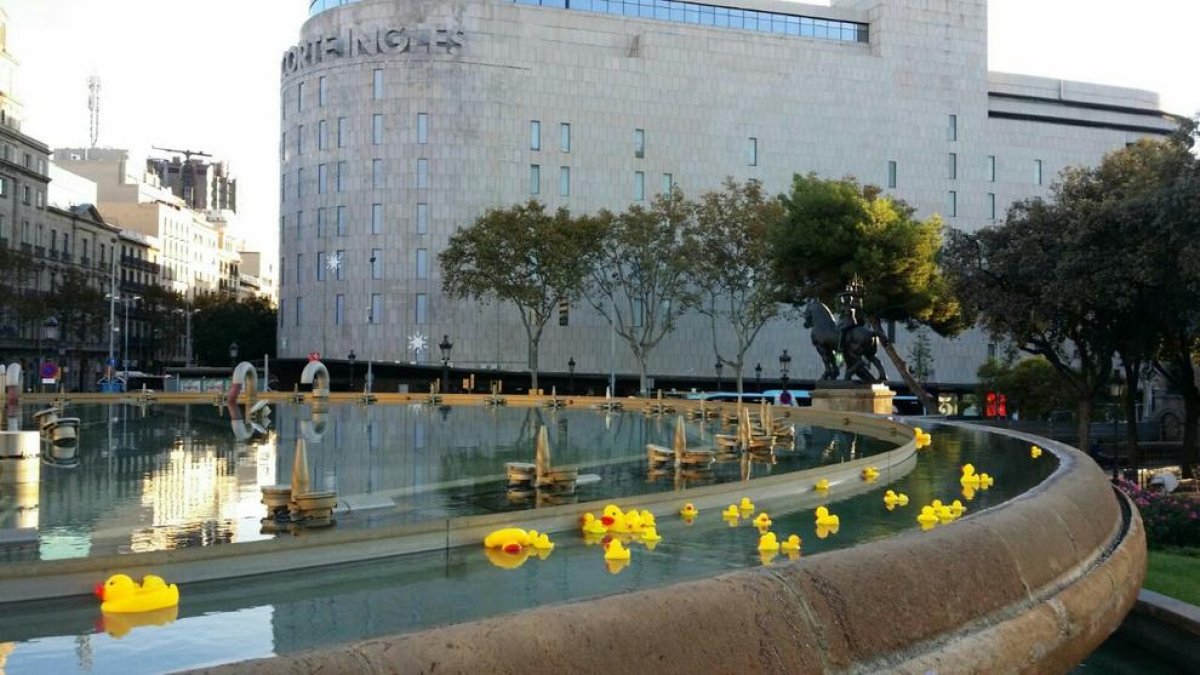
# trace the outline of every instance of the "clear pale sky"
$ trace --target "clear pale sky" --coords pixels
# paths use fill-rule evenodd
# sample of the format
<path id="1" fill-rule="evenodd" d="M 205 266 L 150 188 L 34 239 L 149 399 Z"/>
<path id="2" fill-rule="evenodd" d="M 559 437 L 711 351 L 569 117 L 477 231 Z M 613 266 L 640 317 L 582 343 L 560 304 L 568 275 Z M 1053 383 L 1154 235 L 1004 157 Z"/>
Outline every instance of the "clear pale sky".
<path id="1" fill-rule="evenodd" d="M 24 131 L 54 147 L 88 145 L 87 77 L 94 73 L 102 77 L 102 109 L 99 145 L 148 152 L 151 145 L 202 150 L 229 162 L 239 181 L 239 209 L 265 251 L 274 252 L 278 221 L 279 57 L 294 42 L 307 15 L 308 0 L 0 0 L 9 17 L 8 48 L 22 64 L 15 90 L 25 107 Z M 1200 3 L 1195 0 L 1142 0 L 1135 4 L 1082 0 L 991 0 L 989 7 L 989 69 L 1147 89 L 1161 93 L 1163 110 L 1190 116 L 1200 111 L 1200 74 L 1193 41 L 1200 37 Z"/>

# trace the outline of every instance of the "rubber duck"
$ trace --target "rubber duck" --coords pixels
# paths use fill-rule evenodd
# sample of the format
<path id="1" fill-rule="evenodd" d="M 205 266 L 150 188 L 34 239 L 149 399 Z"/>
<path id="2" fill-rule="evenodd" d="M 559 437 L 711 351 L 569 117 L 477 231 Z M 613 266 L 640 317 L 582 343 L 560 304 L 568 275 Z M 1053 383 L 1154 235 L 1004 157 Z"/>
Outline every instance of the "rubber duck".
<path id="1" fill-rule="evenodd" d="M 740 511 L 753 511 L 755 507 L 752 501 L 747 497 L 743 497 L 740 502 L 739 507 Z"/>
<path id="2" fill-rule="evenodd" d="M 656 520 L 654 514 L 647 510 L 640 511 L 641 523 L 644 528 L 656 528 Z"/>
<path id="3" fill-rule="evenodd" d="M 980 485 L 980 476 L 975 473 L 975 469 L 972 464 L 967 464 L 962 467 L 962 474 L 960 478 L 960 484 L 966 486 L 968 485 L 974 487 Z"/>
<path id="4" fill-rule="evenodd" d="M 612 539 L 607 546 L 604 557 L 605 560 L 630 560 L 631 556 L 629 549 L 623 546 L 619 539 Z"/>
<path id="5" fill-rule="evenodd" d="M 798 535 L 793 534 L 780 544 L 781 549 L 785 551 L 799 551 L 801 547 L 802 541 Z"/>
<path id="6" fill-rule="evenodd" d="M 1036 459 L 1040 457 L 1042 453 L 1042 449 L 1036 445 L 1032 445 L 1030 451 L 1031 458 Z"/>
<path id="7" fill-rule="evenodd" d="M 962 490 L 962 494 L 963 498 L 969 501 L 973 500 L 976 491 L 974 487 L 967 485 L 963 485 Z"/>
<path id="8" fill-rule="evenodd" d="M 867 482 L 871 482 L 877 479 L 880 474 L 877 468 L 871 466 L 863 468 L 862 475 L 863 480 Z"/>
<path id="9" fill-rule="evenodd" d="M 120 639 L 137 627 L 146 626 L 160 626 L 170 624 L 178 618 L 178 605 L 155 610 L 136 613 L 102 613 L 101 618 L 102 629 L 113 638 Z"/>
<path id="10" fill-rule="evenodd" d="M 902 493 L 897 493 L 890 489 L 885 492 L 883 500 L 886 506 L 890 509 L 896 506 L 906 506 L 908 503 L 908 496 Z"/>
<path id="11" fill-rule="evenodd" d="M 753 523 L 756 527 L 763 528 L 768 527 L 773 523 L 766 512 L 762 512 L 754 519 Z"/>
<path id="12" fill-rule="evenodd" d="M 817 527 L 834 528 L 840 526 L 840 520 L 838 516 L 831 514 L 825 506 L 818 506 L 815 513 Z"/>
<path id="13" fill-rule="evenodd" d="M 917 516 L 916 520 L 926 529 L 935 525 L 938 521 L 938 517 L 933 506 L 928 505 L 922 507 L 921 513 Z"/>
<path id="14" fill-rule="evenodd" d="M 623 515 L 614 525 L 612 529 L 617 532 L 623 532 L 640 533 L 642 529 L 642 519 L 640 514 L 636 509 L 632 509 Z"/>
<path id="15" fill-rule="evenodd" d="M 829 479 L 823 478 L 814 483 L 814 490 L 821 491 L 825 491 L 829 489 L 830 484 Z"/>
<path id="16" fill-rule="evenodd" d="M 498 548 L 510 553 L 515 553 L 519 551 L 530 544 L 529 532 L 519 528 L 502 528 L 487 535 L 483 541 L 485 548 Z"/>
<path id="17" fill-rule="evenodd" d="M 686 503 L 680 511 L 680 515 L 685 519 L 694 518 L 698 515 L 698 511 L 695 506 L 691 503 Z"/>
<path id="18" fill-rule="evenodd" d="M 994 485 L 994 478 L 986 473 L 982 473 L 978 475 L 979 479 L 979 483 L 981 488 L 986 489 Z"/>
<path id="19" fill-rule="evenodd" d="M 641 534 L 641 540 L 647 544 L 660 542 L 662 538 L 657 532 L 655 527 L 644 528 Z"/>
<path id="20" fill-rule="evenodd" d="M 949 509 L 953 517 L 956 519 L 962 515 L 967 510 L 960 500 L 956 499 L 949 505 Z"/>
<path id="21" fill-rule="evenodd" d="M 546 533 L 540 533 L 530 539 L 533 548 L 539 551 L 552 551 L 555 545 L 550 540 Z"/>
<path id="22" fill-rule="evenodd" d="M 950 522 L 955 519 L 953 513 L 948 505 L 943 505 L 935 509 L 935 513 L 940 523 L 945 524 Z"/>
<path id="23" fill-rule="evenodd" d="M 758 547 L 758 551 L 777 551 L 780 549 L 780 545 L 775 534 L 772 532 L 768 532 L 760 536 Z"/>
<path id="24" fill-rule="evenodd" d="M 591 513 L 586 513 L 584 519 L 582 530 L 585 535 L 602 535 L 606 533 L 608 529 L 604 524 Z"/>
<path id="25" fill-rule="evenodd" d="M 97 586 L 95 590 L 102 602 L 101 611 L 107 613 L 133 613 L 154 611 L 178 605 L 179 593 L 176 584 L 167 585 L 161 577 L 147 574 L 140 585 L 124 574 L 111 575 L 103 584 Z"/>
<path id="26" fill-rule="evenodd" d="M 924 431 L 919 427 L 914 427 L 914 439 L 916 448 L 919 449 L 923 448 L 931 444 L 931 435 Z"/>
<path id="27" fill-rule="evenodd" d="M 731 504 L 722 514 L 723 519 L 731 520 L 740 518 L 740 511 L 736 505 Z"/>
<path id="28" fill-rule="evenodd" d="M 607 504 L 602 512 L 601 521 L 606 527 L 611 528 L 618 518 L 620 518 L 623 514 L 620 509 L 614 504 Z"/>

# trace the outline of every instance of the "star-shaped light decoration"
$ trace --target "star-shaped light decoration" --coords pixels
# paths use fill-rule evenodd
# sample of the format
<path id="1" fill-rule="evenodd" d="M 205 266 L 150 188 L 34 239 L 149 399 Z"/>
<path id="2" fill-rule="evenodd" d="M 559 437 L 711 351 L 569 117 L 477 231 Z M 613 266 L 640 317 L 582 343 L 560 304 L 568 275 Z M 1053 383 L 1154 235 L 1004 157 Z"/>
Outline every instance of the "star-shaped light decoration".
<path id="1" fill-rule="evenodd" d="M 326 265 L 329 270 L 336 272 L 342 264 L 341 254 L 337 253 L 332 253 L 327 255 L 326 261 Z"/>
<path id="2" fill-rule="evenodd" d="M 428 342 L 428 338 L 418 333 L 410 335 L 408 342 L 409 349 L 419 354 L 427 349 Z"/>

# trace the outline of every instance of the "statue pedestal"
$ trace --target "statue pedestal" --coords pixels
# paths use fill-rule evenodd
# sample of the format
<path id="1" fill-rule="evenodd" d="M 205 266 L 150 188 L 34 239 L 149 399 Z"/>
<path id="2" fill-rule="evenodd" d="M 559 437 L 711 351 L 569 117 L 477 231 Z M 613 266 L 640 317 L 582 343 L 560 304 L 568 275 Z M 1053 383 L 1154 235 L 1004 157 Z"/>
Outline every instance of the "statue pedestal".
<path id="1" fill-rule="evenodd" d="M 855 383 L 818 383 L 811 394 L 812 408 L 840 412 L 856 412 L 889 415 L 893 413 L 893 397 L 895 393 L 885 384 L 868 385 Z"/>

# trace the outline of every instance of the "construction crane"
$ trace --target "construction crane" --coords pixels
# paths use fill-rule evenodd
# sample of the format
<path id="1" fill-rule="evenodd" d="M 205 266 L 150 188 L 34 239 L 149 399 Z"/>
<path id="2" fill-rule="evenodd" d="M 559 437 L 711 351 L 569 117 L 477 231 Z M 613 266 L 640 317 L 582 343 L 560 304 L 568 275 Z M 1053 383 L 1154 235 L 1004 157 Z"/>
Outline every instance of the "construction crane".
<path id="1" fill-rule="evenodd" d="M 87 78 L 87 83 L 89 92 L 88 103 L 88 107 L 90 114 L 89 126 L 90 140 L 90 147 L 95 148 L 97 144 L 99 131 L 100 119 L 100 99 L 101 81 L 99 75 L 93 75 Z"/>
<path id="2" fill-rule="evenodd" d="M 206 157 L 212 157 L 212 155 L 206 152 L 181 149 L 175 149 L 156 146 L 152 146 L 153 149 L 171 153 L 183 155 L 185 163 L 190 161 L 193 156 Z"/>
<path id="3" fill-rule="evenodd" d="M 213 157 L 209 153 L 187 149 L 175 149 L 156 146 L 152 146 L 153 149 L 184 156 L 184 161 L 180 169 L 180 179 L 178 195 L 193 209 L 205 210 L 208 206 L 198 203 L 200 199 L 196 199 L 194 187 L 196 180 L 196 167 L 191 161 L 193 157 Z M 164 175 L 164 179 L 169 184 L 169 177 Z"/>

